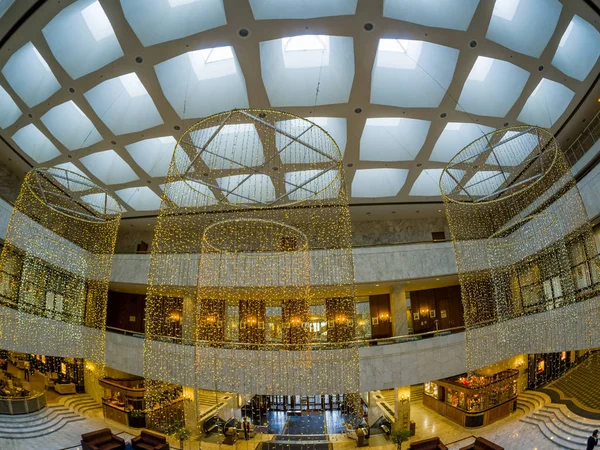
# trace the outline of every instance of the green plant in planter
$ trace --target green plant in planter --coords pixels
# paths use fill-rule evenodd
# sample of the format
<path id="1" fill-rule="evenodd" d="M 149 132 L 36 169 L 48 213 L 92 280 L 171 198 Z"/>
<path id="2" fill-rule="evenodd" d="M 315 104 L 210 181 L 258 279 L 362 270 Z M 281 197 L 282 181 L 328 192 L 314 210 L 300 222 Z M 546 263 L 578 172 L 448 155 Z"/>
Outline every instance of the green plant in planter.
<path id="1" fill-rule="evenodd" d="M 172 434 L 172 436 L 179 440 L 180 444 L 180 449 L 183 450 L 184 441 L 190 439 L 192 435 L 192 431 L 187 428 L 183 427 L 179 427 L 175 429 L 175 430 Z"/>
<path id="2" fill-rule="evenodd" d="M 406 429 L 402 429 L 402 430 L 395 431 L 390 434 L 391 441 L 397 445 L 398 450 L 401 450 L 402 444 L 402 442 L 408 441 L 410 437 L 410 431 Z"/>

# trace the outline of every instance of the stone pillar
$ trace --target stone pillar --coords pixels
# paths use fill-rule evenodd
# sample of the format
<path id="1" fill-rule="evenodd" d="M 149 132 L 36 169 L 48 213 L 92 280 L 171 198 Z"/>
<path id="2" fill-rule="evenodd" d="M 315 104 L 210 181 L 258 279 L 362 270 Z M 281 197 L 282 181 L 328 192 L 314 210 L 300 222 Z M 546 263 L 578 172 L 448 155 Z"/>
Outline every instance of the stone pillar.
<path id="1" fill-rule="evenodd" d="M 392 331 L 394 336 L 408 335 L 408 323 L 406 309 L 406 284 L 396 284 L 392 286 L 392 290 L 390 302 L 393 329 Z"/>
<path id="2" fill-rule="evenodd" d="M 402 386 L 394 389 L 394 411 L 396 420 L 392 425 L 392 430 L 396 431 L 404 429 L 410 430 L 410 386 Z"/>
<path id="3" fill-rule="evenodd" d="M 368 422 L 371 427 L 380 417 L 383 413 L 380 408 L 376 402 L 375 395 L 373 391 L 368 392 Z"/>

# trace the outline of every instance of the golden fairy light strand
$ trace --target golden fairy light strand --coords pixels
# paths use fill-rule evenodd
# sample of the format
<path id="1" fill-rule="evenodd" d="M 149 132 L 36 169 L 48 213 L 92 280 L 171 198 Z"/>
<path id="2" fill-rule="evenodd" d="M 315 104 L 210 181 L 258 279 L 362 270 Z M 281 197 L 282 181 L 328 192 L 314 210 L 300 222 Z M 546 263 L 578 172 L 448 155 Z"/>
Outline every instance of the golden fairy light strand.
<path id="1" fill-rule="evenodd" d="M 298 395 L 343 394 L 359 391 L 358 350 L 351 342 L 355 336 L 354 271 L 351 246 L 350 216 L 344 185 L 341 153 L 335 142 L 322 128 L 301 117 L 275 110 L 234 110 L 205 118 L 184 133 L 175 150 L 166 182 L 153 242 L 146 309 L 145 374 L 148 380 L 147 405 L 163 404 L 164 382 L 176 381 L 175 373 L 192 373 L 186 380 L 200 396 L 202 391 L 233 392 L 243 395 Z M 181 298 L 182 330 L 170 343 L 164 342 L 165 298 Z M 198 405 L 195 418 L 201 421 L 205 411 Z M 183 345 L 184 351 L 172 351 L 176 345 Z"/>
<path id="2" fill-rule="evenodd" d="M 454 157 L 443 171 L 440 184 L 456 254 L 467 332 L 467 368 L 473 370 L 522 353 L 537 353 L 555 352 L 583 347 L 590 339 L 581 340 L 579 336 L 591 336 L 592 327 L 581 313 L 584 301 L 597 295 L 599 287 L 597 251 L 588 217 L 575 181 L 555 139 L 547 130 L 529 126 L 523 126 L 495 131 L 473 142 Z"/>
<path id="3" fill-rule="evenodd" d="M 105 191 L 84 176 L 62 169 L 36 168 L 26 175 L 13 210 L 0 260 L 0 325 L 2 343 L 11 343 L 3 347 L 25 352 L 68 357 L 84 358 L 92 362 L 95 370 L 85 375 L 95 379 L 102 376 L 105 357 L 105 327 L 108 284 L 121 212 L 118 203 Z"/>

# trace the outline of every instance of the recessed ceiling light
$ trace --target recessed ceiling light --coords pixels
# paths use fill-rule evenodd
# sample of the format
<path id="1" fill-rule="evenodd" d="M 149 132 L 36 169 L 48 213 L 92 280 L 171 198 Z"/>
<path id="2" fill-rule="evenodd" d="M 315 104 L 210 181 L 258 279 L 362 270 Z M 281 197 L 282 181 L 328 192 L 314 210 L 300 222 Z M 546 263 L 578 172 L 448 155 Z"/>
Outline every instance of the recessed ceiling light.
<path id="1" fill-rule="evenodd" d="M 437 211 L 440 213 L 443 211 L 441 209 Z"/>
<path id="2" fill-rule="evenodd" d="M 440 279 L 441 278 L 436 278 L 436 281 L 439 281 Z"/>
<path id="3" fill-rule="evenodd" d="M 378 284 L 374 285 L 377 287 L 380 285 Z"/>

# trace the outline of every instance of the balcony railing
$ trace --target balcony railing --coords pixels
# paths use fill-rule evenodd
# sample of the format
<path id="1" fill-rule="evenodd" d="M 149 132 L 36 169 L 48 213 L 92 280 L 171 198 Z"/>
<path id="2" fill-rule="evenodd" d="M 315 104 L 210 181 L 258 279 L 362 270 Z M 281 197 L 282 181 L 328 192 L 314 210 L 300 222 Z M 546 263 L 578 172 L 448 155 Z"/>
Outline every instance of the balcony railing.
<path id="1" fill-rule="evenodd" d="M 584 156 L 600 138 L 600 110 L 590 122 L 588 125 L 565 152 L 565 155 L 569 163 L 572 167 L 584 157 Z"/>

